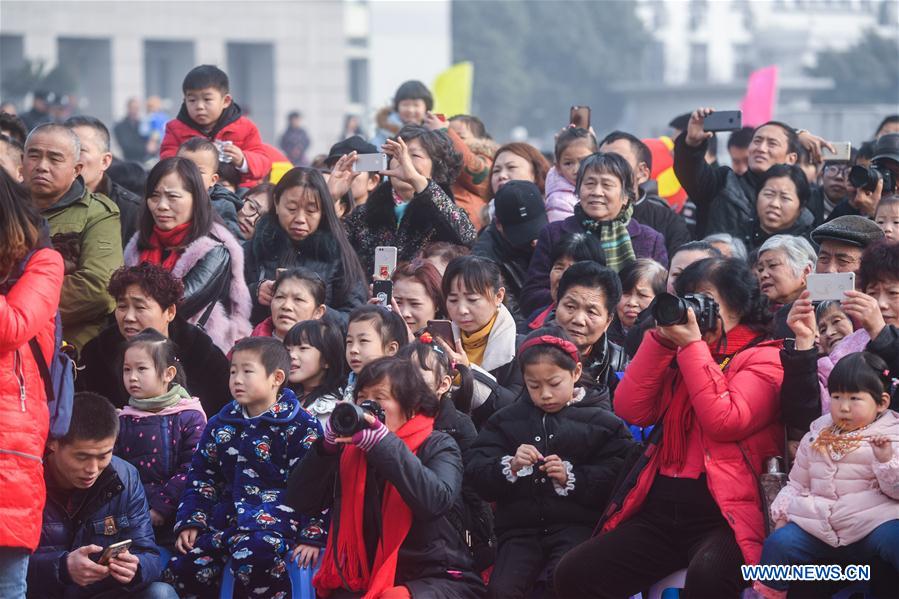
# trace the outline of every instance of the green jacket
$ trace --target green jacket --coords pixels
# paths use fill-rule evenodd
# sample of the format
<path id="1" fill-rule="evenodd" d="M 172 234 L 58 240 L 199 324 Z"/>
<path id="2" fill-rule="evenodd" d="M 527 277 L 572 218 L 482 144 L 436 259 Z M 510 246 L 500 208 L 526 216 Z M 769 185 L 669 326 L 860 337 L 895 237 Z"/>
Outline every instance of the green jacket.
<path id="1" fill-rule="evenodd" d="M 63 255 L 65 263 L 65 275 L 61 292 L 60 307 L 64 339 L 79 350 L 99 333 L 115 305 L 106 288 L 113 271 L 123 265 L 123 258 L 119 209 L 113 201 L 102 195 L 90 193 L 79 176 L 66 194 L 52 206 L 42 212 L 49 224 L 53 247 Z"/>

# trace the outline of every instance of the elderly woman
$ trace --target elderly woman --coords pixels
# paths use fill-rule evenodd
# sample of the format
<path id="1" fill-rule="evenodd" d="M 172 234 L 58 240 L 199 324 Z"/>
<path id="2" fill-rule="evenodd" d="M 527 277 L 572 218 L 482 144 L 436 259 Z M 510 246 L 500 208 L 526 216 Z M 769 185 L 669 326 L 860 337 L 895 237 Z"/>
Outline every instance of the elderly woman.
<path id="1" fill-rule="evenodd" d="M 807 178 L 800 167 L 795 165 L 778 164 L 771 167 L 761 175 L 761 186 L 756 197 L 756 214 L 754 218 L 746 222 L 740 235 L 750 252 L 757 249 L 770 237 L 776 235 L 789 235 L 798 236 L 808 239 L 814 226 L 814 215 L 806 207 L 811 193 Z"/>
<path id="2" fill-rule="evenodd" d="M 759 249 L 755 266 L 756 276 L 761 293 L 768 299 L 768 307 L 773 312 L 796 300 L 805 289 L 808 275 L 814 270 L 817 257 L 814 249 L 810 243 L 803 238 L 786 235 L 776 235 L 765 241 Z"/>

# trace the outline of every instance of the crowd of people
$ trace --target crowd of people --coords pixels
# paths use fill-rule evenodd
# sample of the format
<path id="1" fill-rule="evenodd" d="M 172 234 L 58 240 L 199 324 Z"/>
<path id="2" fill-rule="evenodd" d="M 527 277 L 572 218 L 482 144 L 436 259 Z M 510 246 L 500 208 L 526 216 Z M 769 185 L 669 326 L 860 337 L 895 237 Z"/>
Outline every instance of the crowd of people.
<path id="1" fill-rule="evenodd" d="M 899 581 L 899 351 L 899 114 L 885 118 L 870 142 L 835 160 L 832 143 L 776 120 L 731 134 L 732 167 L 717 165 L 705 107 L 675 119 L 674 171 L 690 199 L 680 214 L 656 194 L 648 145 L 631 133 L 566 126 L 548 156 L 526 143 L 495 144 L 476 115 L 435 115 L 431 92 L 417 80 L 402 84 L 371 142 L 353 134 L 307 165 L 274 175 L 276 155 L 230 94 L 228 76 L 215 66 L 200 65 L 185 75 L 180 113 L 161 127 L 158 161 L 148 170 L 113 158 L 107 125 L 88 115 L 34 124 L 0 113 L 0 488 L 0 597 L 216 597 L 227 578 L 238 597 L 299 597 L 294 571 L 306 568 L 318 596 L 339 598 L 630 597 L 682 569 L 688 597 L 831 596 L 840 584 L 743 579 L 742 565 L 872 564 L 868 596 L 894 596 Z M 66 359 L 78 365 L 70 386 L 47 384 Z M 767 494 L 759 478 L 784 461 L 780 487 Z M 821 273 L 837 294 L 822 302 L 810 281 Z M 309 142 L 295 129 L 285 137 L 301 156 Z M 356 168 L 379 151 L 387 157 L 382 166 Z"/>

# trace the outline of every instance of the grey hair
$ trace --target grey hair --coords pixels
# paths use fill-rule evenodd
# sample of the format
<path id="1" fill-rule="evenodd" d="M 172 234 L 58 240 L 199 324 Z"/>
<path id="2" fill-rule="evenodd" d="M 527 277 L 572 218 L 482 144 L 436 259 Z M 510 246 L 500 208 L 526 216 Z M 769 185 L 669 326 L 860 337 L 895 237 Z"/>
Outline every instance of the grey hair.
<path id="1" fill-rule="evenodd" d="M 815 250 L 809 241 L 804 238 L 790 235 L 775 235 L 766 240 L 758 250 L 759 260 L 765 251 L 783 250 L 787 262 L 790 266 L 795 276 L 799 277 L 806 268 L 810 268 L 814 269 L 817 259 L 817 255 Z"/>
<path id="2" fill-rule="evenodd" d="M 66 120 L 63 125 L 73 130 L 76 127 L 83 127 L 92 129 L 96 134 L 100 143 L 100 153 L 106 153 L 110 152 L 110 134 L 108 129 L 102 121 L 95 117 L 83 115 L 77 115 Z"/>
<path id="3" fill-rule="evenodd" d="M 743 241 L 727 233 L 717 233 L 706 236 L 702 241 L 709 243 L 722 243 L 731 247 L 731 253 L 733 257 L 743 260 L 744 262 L 748 261 L 748 251 Z"/>
<path id="4" fill-rule="evenodd" d="M 80 159 L 81 143 L 77 135 L 70 129 L 63 125 L 55 123 L 44 123 L 36 127 L 31 131 L 26 139 L 25 146 L 27 148 L 33 137 L 39 134 L 46 133 L 62 133 L 68 137 L 72 144 L 72 148 L 75 162 L 77 163 Z"/>

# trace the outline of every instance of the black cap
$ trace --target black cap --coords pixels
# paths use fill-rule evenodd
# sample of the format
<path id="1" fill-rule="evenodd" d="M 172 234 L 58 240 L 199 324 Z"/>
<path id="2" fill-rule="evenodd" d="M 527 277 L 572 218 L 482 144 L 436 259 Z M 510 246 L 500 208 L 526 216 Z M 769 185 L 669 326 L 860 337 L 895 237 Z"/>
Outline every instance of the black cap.
<path id="1" fill-rule="evenodd" d="M 338 142 L 332 146 L 324 163 L 330 168 L 343 156 L 355 151 L 359 154 L 368 154 L 377 153 L 378 149 L 373 145 L 367 142 L 361 136 L 353 136 L 342 141 Z"/>
<path id="2" fill-rule="evenodd" d="M 874 147 L 874 154 L 872 161 L 884 158 L 899 162 L 899 133 L 884 134 L 876 140 Z"/>
<path id="3" fill-rule="evenodd" d="M 684 113 L 673 118 L 668 124 L 669 127 L 680 130 L 686 130 L 692 113 Z"/>
<path id="4" fill-rule="evenodd" d="M 517 248 L 526 246 L 538 238 L 539 233 L 548 223 L 543 196 L 537 186 L 531 182 L 519 180 L 513 180 L 504 184 L 496 194 L 494 200 L 495 216 L 496 220 L 502 227 L 502 233 L 512 246 Z"/>
<path id="5" fill-rule="evenodd" d="M 818 244 L 825 240 L 831 240 L 863 248 L 874 242 L 884 239 L 884 232 L 871 220 L 865 217 L 857 215 L 847 215 L 838 217 L 817 227 L 811 234 L 812 240 Z"/>

